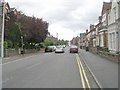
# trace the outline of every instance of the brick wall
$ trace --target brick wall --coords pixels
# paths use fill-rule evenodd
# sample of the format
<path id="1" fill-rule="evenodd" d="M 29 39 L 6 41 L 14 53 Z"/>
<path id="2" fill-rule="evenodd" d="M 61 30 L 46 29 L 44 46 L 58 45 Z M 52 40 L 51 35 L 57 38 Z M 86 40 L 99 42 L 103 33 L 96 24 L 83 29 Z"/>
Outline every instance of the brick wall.
<path id="1" fill-rule="evenodd" d="M 7 49 L 5 50 L 4 51 L 4 56 L 7 57 L 18 55 L 19 55 L 19 54 L 18 50 L 12 49 Z"/>
<path id="2" fill-rule="evenodd" d="M 103 51 L 98 50 L 100 51 L 97 51 L 97 47 L 92 47 L 88 49 L 90 50 L 89 51 L 93 53 L 93 54 L 97 54 L 103 57 L 116 62 L 120 62 L 120 53 L 119 55 L 117 54 Z"/>
<path id="3" fill-rule="evenodd" d="M 22 54 L 20 52 L 20 50 L 11 49 L 8 49 L 4 50 L 4 55 L 5 57 L 9 57 L 18 55 Z M 25 52 L 25 54 L 36 53 L 38 51 L 35 49 L 26 49 Z"/>
<path id="4" fill-rule="evenodd" d="M 119 55 L 117 54 L 112 53 L 108 52 L 99 51 L 99 55 L 109 59 L 110 60 L 117 62 L 120 62 L 120 53 Z"/>
<path id="5" fill-rule="evenodd" d="M 97 54 L 97 47 L 91 47 L 90 46 L 89 51 L 95 54 Z"/>

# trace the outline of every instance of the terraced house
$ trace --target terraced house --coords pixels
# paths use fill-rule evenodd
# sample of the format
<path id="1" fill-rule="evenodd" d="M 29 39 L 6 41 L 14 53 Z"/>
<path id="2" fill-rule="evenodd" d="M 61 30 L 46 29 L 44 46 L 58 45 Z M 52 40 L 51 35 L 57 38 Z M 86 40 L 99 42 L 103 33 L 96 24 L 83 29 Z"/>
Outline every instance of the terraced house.
<path id="1" fill-rule="evenodd" d="M 110 11 L 109 9 L 108 20 L 108 48 L 110 51 L 110 52 L 114 53 L 118 53 L 120 50 L 120 0 L 111 0 L 112 4 Z"/>
<path id="2" fill-rule="evenodd" d="M 86 30 L 85 41 L 85 46 L 89 48 L 89 51 L 93 52 L 93 53 L 101 55 L 109 58 L 110 59 L 115 60 L 119 60 L 120 48 L 120 0 L 112 0 L 109 2 L 103 2 L 103 4 L 101 14 L 98 18 L 98 23 L 96 24 L 90 24 L 89 29 Z"/>
<path id="3" fill-rule="evenodd" d="M 108 10 L 111 9 L 111 2 L 103 2 L 103 5 L 101 13 L 101 21 L 98 33 L 99 33 L 99 46 L 103 48 L 107 48 L 108 46 Z"/>

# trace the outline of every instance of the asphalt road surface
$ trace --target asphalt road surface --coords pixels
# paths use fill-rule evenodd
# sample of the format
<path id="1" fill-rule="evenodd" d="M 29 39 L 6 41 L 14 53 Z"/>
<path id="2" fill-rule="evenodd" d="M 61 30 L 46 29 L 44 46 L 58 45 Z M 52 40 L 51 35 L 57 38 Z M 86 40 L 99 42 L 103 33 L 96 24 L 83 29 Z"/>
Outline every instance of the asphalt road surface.
<path id="1" fill-rule="evenodd" d="M 79 71 L 76 59 L 75 54 L 70 54 L 68 50 L 67 49 L 65 53 L 59 53 L 57 54 L 53 52 L 54 53 L 51 53 L 39 54 L 28 57 L 25 58 L 20 60 L 16 60 L 16 61 L 5 64 L 3 64 L 3 72 L 2 76 L 3 82 L 2 80 L 3 86 L 3 88 L 82 88 L 79 72 Z"/>
<path id="2" fill-rule="evenodd" d="M 92 85 L 94 88 L 94 82 L 90 73 L 88 73 L 86 68 L 85 65 L 82 65 L 79 59 L 78 55 L 69 53 L 69 48 L 67 47 L 65 51 L 65 53 L 49 53 L 37 54 L 22 58 L 11 62 L 4 63 L 2 66 L 2 84 L 3 88 L 83 88 L 85 83 L 84 83 L 85 75 L 87 76 L 86 81 L 88 80 L 89 83 L 88 84 Z M 78 54 L 80 55 L 80 59 L 81 59 L 86 62 L 87 65 L 94 75 L 98 82 L 102 87 L 103 88 L 118 88 L 118 64 L 101 57 L 93 54 L 84 50 L 80 50 Z M 83 72 L 83 76 L 81 73 L 84 71 L 87 72 L 84 74 Z M 83 71 L 81 66 L 84 68 Z"/>

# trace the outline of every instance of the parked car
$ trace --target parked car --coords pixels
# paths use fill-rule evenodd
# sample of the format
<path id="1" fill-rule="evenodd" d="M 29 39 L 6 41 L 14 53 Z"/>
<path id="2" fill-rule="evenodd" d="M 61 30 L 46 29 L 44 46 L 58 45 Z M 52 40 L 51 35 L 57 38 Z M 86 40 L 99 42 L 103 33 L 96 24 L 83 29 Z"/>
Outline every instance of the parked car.
<path id="1" fill-rule="evenodd" d="M 64 49 L 66 46 L 67 45 L 63 45 Z"/>
<path id="2" fill-rule="evenodd" d="M 53 52 L 54 50 L 55 49 L 51 46 L 47 46 L 45 49 L 45 52 Z"/>
<path id="3" fill-rule="evenodd" d="M 55 51 L 56 50 L 56 46 L 50 46 L 54 49 L 52 50 Z"/>
<path id="4" fill-rule="evenodd" d="M 78 53 L 78 46 L 74 45 L 71 45 L 70 48 L 70 53 Z"/>
<path id="5" fill-rule="evenodd" d="M 61 46 L 56 46 L 55 54 L 56 53 L 64 53 L 65 51 L 63 47 Z"/>

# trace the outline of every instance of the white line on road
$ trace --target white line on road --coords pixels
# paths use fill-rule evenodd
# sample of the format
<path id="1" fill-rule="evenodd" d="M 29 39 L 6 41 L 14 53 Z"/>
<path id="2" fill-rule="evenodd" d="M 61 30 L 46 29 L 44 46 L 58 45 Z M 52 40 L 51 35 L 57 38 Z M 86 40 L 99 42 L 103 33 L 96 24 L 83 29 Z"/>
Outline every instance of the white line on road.
<path id="1" fill-rule="evenodd" d="M 2 81 L 2 84 L 5 83 L 11 79 L 6 78 L 8 79 Z"/>
<path id="2" fill-rule="evenodd" d="M 15 79 L 12 77 L 8 77 L 10 78 L 6 78 L 6 79 L 2 81 L 2 84 L 7 82 L 12 79 Z"/>
<path id="3" fill-rule="evenodd" d="M 32 65 L 31 66 L 26 68 L 25 70 L 27 70 L 37 66 L 41 64 L 39 63 Z"/>
<path id="4" fill-rule="evenodd" d="M 30 56 L 23 58 L 12 61 L 5 63 L 1 64 L 3 65 L 10 64 L 8 63 L 13 63 L 18 61 L 25 60 L 26 59 L 27 61 L 27 59 L 32 57 L 36 55 L 31 55 L 33 56 Z"/>

